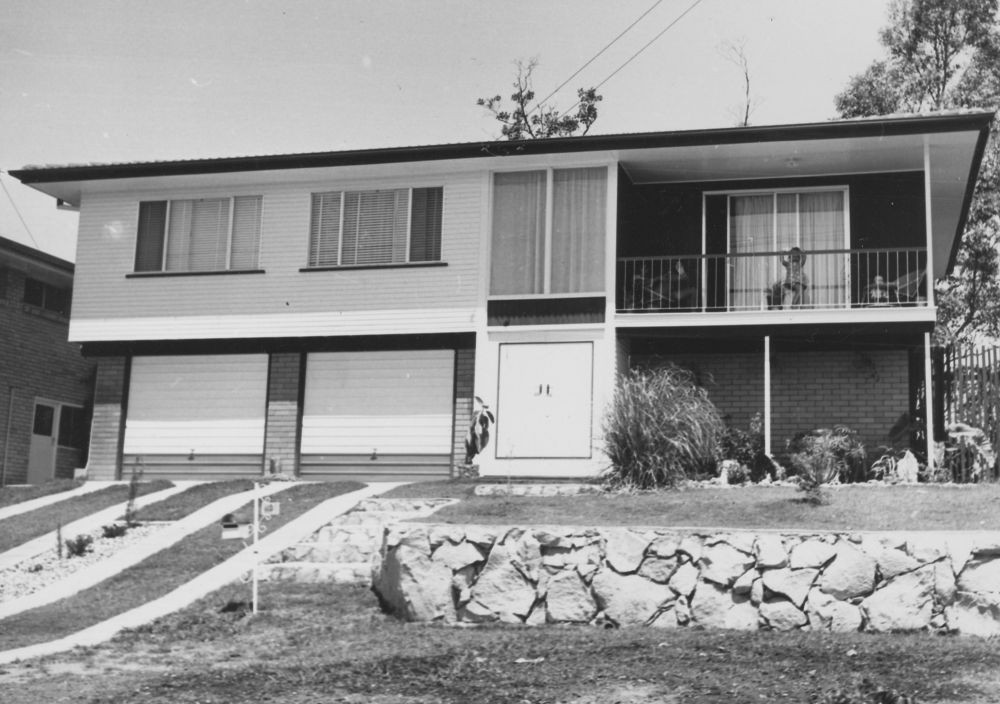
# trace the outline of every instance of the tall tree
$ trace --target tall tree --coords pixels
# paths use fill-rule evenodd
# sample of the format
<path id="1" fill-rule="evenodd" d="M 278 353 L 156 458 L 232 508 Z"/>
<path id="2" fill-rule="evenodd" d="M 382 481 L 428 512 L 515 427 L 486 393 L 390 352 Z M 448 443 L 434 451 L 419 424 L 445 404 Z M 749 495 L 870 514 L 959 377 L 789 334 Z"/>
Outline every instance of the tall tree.
<path id="1" fill-rule="evenodd" d="M 845 90 L 834 98 L 839 115 L 848 118 L 895 113 L 964 108 L 996 107 L 1000 100 L 1000 26 L 998 22 L 998 0 L 893 0 L 889 8 L 889 24 L 879 33 L 886 55 L 870 65 L 864 72 L 851 78 Z M 954 274 L 935 283 L 942 326 L 941 338 L 953 339 L 981 336 L 1000 337 L 1000 285 L 998 281 L 1000 230 L 1000 124 L 994 122 L 974 194 Z"/>
<path id="2" fill-rule="evenodd" d="M 486 108 L 502 124 L 501 134 L 504 139 L 514 140 L 585 135 L 598 117 L 597 104 L 603 98 L 596 93 L 596 88 L 578 89 L 577 96 L 576 112 L 566 116 L 544 102 L 532 106 L 535 96 L 531 77 L 538 64 L 537 58 L 532 58 L 526 62 L 519 60 L 515 62 L 517 73 L 513 86 L 515 91 L 510 97 L 511 107 L 504 108 L 501 95 L 477 99 L 477 104 Z"/>

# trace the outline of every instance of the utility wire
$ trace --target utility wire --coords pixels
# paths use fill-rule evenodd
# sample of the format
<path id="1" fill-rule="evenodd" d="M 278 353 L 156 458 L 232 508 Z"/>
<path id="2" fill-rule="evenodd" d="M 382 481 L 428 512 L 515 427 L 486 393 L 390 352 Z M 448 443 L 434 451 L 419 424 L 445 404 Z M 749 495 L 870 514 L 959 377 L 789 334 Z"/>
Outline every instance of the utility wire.
<path id="1" fill-rule="evenodd" d="M 24 228 L 36 249 L 41 249 L 37 241 L 33 235 L 25 220 L 13 199 L 2 179 L 0 179 L 0 184 L 10 203 L 21 222 Z M 10 175 L 5 171 L 0 171 L 1 174 Z"/>
<path id="2" fill-rule="evenodd" d="M 542 100 L 537 102 L 534 108 L 528 112 L 530 114 L 538 110 L 551 98 L 563 88 L 574 78 L 584 70 L 607 50 L 658 6 L 662 4 L 663 0 L 656 0 L 656 2 L 651 6 L 634 21 L 585 63 L 547 96 Z"/>
<path id="3" fill-rule="evenodd" d="M 631 56 L 622 64 L 602 81 L 593 88 L 595 90 L 601 87 L 623 69 L 676 24 L 695 8 L 703 0 L 696 0 L 690 6 L 648 42 Z M 580 99 L 562 114 L 568 114 L 581 103 Z"/>

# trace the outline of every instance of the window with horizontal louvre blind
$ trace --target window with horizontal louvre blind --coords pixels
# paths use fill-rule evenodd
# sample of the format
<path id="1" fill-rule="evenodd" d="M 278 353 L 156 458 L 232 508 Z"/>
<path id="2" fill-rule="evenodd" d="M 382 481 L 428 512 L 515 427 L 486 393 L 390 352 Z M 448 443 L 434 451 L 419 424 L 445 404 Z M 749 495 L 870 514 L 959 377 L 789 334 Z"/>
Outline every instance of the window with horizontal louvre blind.
<path id="1" fill-rule="evenodd" d="M 337 265 L 339 261 L 340 229 L 341 217 L 341 193 L 313 193 L 312 202 L 311 229 L 309 266 L 322 266 Z"/>
<path id="2" fill-rule="evenodd" d="M 135 264 L 135 271 L 160 271 L 163 266 L 163 255 L 165 231 L 167 215 L 167 201 L 140 202 L 139 214 L 138 235 Z"/>
<path id="3" fill-rule="evenodd" d="M 443 189 L 439 187 L 426 188 L 372 190 L 312 194 L 309 266 L 354 266 L 434 261 L 440 261 Z"/>
<path id="4" fill-rule="evenodd" d="M 232 198 L 190 199 L 166 201 L 150 201 L 140 203 L 135 268 L 136 272 L 163 271 L 210 271 L 255 269 L 258 265 L 261 229 L 262 196 L 240 196 Z"/>
<path id="5" fill-rule="evenodd" d="M 257 269 L 260 239 L 262 196 L 242 196 L 233 198 L 233 219 L 231 245 L 230 269 L 238 270 Z"/>
<path id="6" fill-rule="evenodd" d="M 443 190 L 440 186 L 433 188 L 413 188 L 412 197 L 410 235 L 410 261 L 438 261 L 441 257 L 441 227 Z"/>

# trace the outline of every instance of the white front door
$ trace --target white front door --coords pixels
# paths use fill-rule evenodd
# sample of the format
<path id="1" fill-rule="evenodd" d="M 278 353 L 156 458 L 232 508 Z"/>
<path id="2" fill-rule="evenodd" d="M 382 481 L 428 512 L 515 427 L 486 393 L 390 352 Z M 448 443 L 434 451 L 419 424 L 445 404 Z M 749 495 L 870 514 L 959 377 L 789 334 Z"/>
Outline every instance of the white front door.
<path id="1" fill-rule="evenodd" d="M 27 482 L 31 484 L 39 484 L 50 480 L 54 478 L 58 434 L 59 404 L 36 400 L 34 410 L 32 433 L 29 451 L 29 460 L 27 478 Z"/>
<path id="2" fill-rule="evenodd" d="M 500 344 L 499 385 L 496 426 L 497 440 L 497 457 L 503 459 L 523 459 L 590 458 L 592 454 L 593 374 L 593 344 L 589 342 L 574 343 Z"/>

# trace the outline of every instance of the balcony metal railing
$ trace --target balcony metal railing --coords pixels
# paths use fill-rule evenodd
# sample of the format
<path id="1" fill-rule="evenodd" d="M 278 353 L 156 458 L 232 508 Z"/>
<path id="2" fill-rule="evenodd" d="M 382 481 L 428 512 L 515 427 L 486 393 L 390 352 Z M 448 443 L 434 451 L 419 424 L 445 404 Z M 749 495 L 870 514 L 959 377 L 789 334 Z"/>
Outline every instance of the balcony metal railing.
<path id="1" fill-rule="evenodd" d="M 616 307 L 619 312 L 726 312 L 760 310 L 796 310 L 899 306 L 926 306 L 926 248 L 901 248 L 897 249 L 832 250 L 806 251 L 800 278 L 790 273 L 787 252 L 770 252 L 618 258 Z"/>

